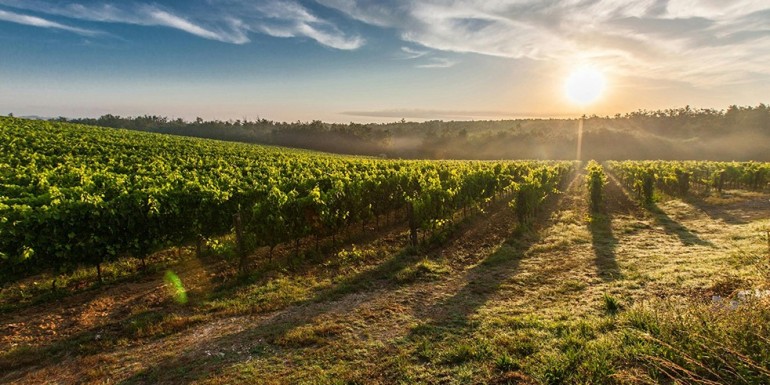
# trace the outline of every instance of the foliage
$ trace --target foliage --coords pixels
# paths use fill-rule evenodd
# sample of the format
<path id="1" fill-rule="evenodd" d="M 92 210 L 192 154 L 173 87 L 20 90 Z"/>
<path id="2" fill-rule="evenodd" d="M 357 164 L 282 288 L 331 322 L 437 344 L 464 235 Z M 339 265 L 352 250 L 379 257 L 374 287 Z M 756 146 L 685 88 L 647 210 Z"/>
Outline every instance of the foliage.
<path id="1" fill-rule="evenodd" d="M 593 212 L 597 212 L 600 210 L 602 202 L 602 189 L 607 183 L 607 177 L 601 165 L 595 161 L 591 160 L 586 166 L 586 181 L 588 186 L 590 206 Z"/>
<path id="2" fill-rule="evenodd" d="M 0 117 L 0 272 L 23 273 L 30 270 L 52 269 L 56 272 L 71 270 L 82 264 L 97 265 L 129 255 L 142 259 L 162 247 L 175 246 L 232 232 L 234 214 L 239 214 L 251 245 L 273 247 L 309 236 L 335 235 L 352 224 L 362 224 L 413 205 L 418 231 L 434 233 L 452 222 L 456 210 L 481 206 L 515 188 L 518 192 L 516 206 L 528 216 L 573 166 L 568 162 L 500 161 L 402 161 L 340 156 L 250 145 L 210 141 L 62 123 Z M 233 252 L 221 250 L 224 257 Z"/>
<path id="3" fill-rule="evenodd" d="M 694 188 L 703 193 L 707 194 L 715 189 L 721 193 L 723 189 L 736 188 L 758 191 L 767 190 L 770 186 L 770 163 L 754 162 L 679 161 L 608 161 L 607 165 L 629 189 L 635 192 L 639 201 L 646 204 L 652 203 L 655 187 L 672 196 L 687 197 Z"/>
<path id="4" fill-rule="evenodd" d="M 300 122 L 280 122 L 263 119 L 252 120 L 206 121 L 199 118 L 193 121 L 155 116 L 124 117 L 112 115 L 105 115 L 99 118 L 74 119 L 69 122 L 161 133 L 254 143 L 270 144 L 350 154 L 385 155 L 395 158 L 444 159 L 496 159 L 507 158 L 568 159 L 574 154 L 576 121 L 572 119 L 538 119 L 451 121 L 434 120 L 423 122 L 400 121 L 377 124 L 337 124 L 318 121 Z M 768 159 L 767 139 L 770 134 L 770 108 L 763 103 L 756 106 L 731 106 L 722 110 L 685 107 L 661 110 L 641 110 L 611 117 L 591 115 L 585 118 L 583 153 L 593 159 L 727 159 Z"/>
<path id="5" fill-rule="evenodd" d="M 654 383 L 686 380 L 687 383 L 700 384 L 766 384 L 770 379 L 770 353 L 767 349 L 767 343 L 770 337 L 767 327 L 770 315 L 767 303 L 754 302 L 740 305 L 737 309 L 719 308 L 710 304 L 688 303 L 683 304 L 654 302 L 651 306 L 638 305 L 629 310 L 622 318 L 624 326 L 620 340 L 626 355 L 646 369 L 648 380 Z"/>

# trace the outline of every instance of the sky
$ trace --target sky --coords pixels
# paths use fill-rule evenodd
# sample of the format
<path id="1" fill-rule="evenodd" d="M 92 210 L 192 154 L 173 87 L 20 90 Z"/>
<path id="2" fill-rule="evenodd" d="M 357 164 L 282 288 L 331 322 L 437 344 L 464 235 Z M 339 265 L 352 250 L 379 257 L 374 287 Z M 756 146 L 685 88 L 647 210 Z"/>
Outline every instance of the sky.
<path id="1" fill-rule="evenodd" d="M 639 110 L 685 107 L 726 109 L 728 105 L 754 105 L 770 102 L 770 5 L 767 0 L 652 0 L 630 1 L 602 0 L 260 0 L 108 1 L 0 0 L 0 114 L 79 117 L 94 117 L 109 113 L 125 116 L 156 115 L 189 119 L 267 119 L 280 121 L 383 122 L 401 120 L 465 120 L 579 116 L 583 114 L 611 115 Z M 604 88 L 596 101 L 580 104 L 570 99 L 564 83 L 581 67 L 601 73 Z"/>

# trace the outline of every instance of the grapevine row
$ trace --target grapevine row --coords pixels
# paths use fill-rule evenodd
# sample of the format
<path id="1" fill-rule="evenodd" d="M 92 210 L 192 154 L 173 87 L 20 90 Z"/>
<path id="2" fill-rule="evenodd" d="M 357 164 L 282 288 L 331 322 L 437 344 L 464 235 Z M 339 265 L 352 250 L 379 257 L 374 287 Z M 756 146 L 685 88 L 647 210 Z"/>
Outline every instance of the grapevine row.
<path id="1" fill-rule="evenodd" d="M 652 203 L 655 187 L 672 196 L 686 197 L 694 189 L 706 195 L 713 190 L 720 192 L 724 189 L 741 189 L 757 191 L 767 191 L 770 187 L 770 163 L 750 162 L 677 161 L 676 161 L 610 161 L 606 163 L 610 169 L 630 191 L 634 192 L 641 203 Z"/>
<path id="2" fill-rule="evenodd" d="M 519 217 L 525 220 L 572 167 L 571 163 L 561 162 L 404 161 L 334 156 L 309 152 L 124 131 L 69 124 L 0 118 L 0 272 L 20 273 L 30 268 L 65 271 L 86 263 L 99 267 L 102 262 L 129 255 L 142 259 L 160 248 L 197 242 L 202 238 L 230 233 L 234 226 L 251 240 L 251 246 L 274 247 L 310 236 L 335 236 L 351 224 L 371 222 L 395 212 L 409 211 L 414 231 L 433 231 L 452 219 L 457 210 L 478 206 L 500 194 L 512 194 Z"/>

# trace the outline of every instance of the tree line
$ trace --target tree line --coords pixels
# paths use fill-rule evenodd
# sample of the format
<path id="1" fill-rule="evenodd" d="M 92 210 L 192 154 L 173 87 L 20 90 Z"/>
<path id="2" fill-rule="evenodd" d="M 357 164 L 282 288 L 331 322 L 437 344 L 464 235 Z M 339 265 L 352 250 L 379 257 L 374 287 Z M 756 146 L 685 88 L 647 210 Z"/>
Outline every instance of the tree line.
<path id="1" fill-rule="evenodd" d="M 61 121 L 100 126 L 241 142 L 277 145 L 346 154 L 356 154 L 397 158 L 450 159 L 571 159 L 575 158 L 577 119 L 531 119 L 464 121 L 445 121 L 437 120 L 418 122 L 402 120 L 390 123 L 350 124 L 327 123 L 316 120 L 308 122 L 279 122 L 261 118 L 254 120 L 205 120 L 198 118 L 192 121 L 152 115 L 124 117 L 109 114 L 96 118 L 55 119 Z M 642 110 L 611 116 L 584 116 L 584 159 L 633 159 L 770 160 L 770 108 L 763 103 L 756 106 L 730 106 L 724 110 L 692 108 L 688 107 L 660 110 Z"/>

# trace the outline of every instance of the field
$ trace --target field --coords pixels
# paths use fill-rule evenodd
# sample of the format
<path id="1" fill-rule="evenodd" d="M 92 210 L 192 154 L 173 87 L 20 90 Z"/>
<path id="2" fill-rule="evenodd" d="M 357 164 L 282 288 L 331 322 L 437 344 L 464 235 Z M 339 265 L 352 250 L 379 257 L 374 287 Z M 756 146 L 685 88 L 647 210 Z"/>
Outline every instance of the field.
<path id="1" fill-rule="evenodd" d="M 762 163 L 674 162 L 616 162 L 580 164 L 573 162 L 447 162 L 379 160 L 130 132 L 84 126 L 0 118 L 0 183 L 0 277 L 0 383 L 170 383 L 362 384 L 377 383 L 495 383 L 504 384 L 617 383 L 760 384 L 770 382 L 770 233 L 770 165 Z"/>

